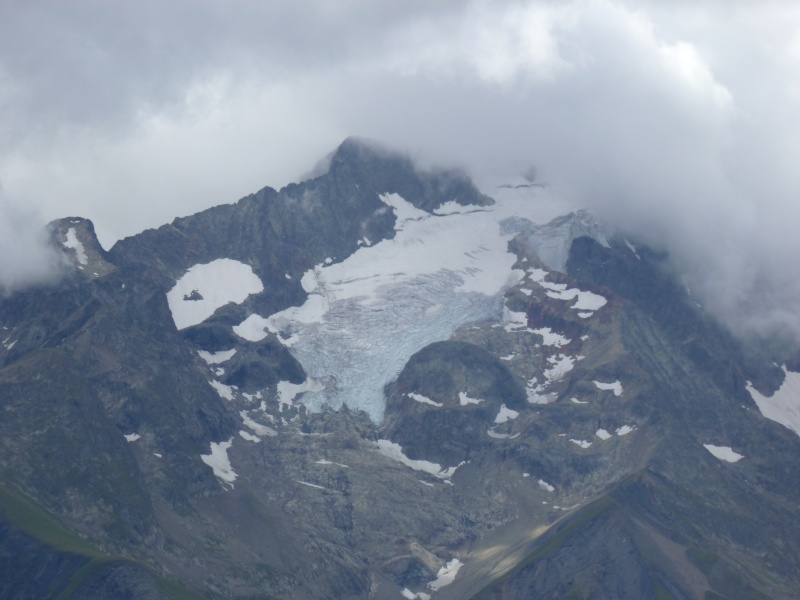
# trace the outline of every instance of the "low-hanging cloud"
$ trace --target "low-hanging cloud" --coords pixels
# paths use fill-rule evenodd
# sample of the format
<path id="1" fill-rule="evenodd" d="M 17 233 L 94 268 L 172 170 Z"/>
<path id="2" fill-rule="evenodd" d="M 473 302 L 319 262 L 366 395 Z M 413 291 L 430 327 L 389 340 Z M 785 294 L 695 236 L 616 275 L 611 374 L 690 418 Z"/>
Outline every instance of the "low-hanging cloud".
<path id="1" fill-rule="evenodd" d="M 358 2 L 239 3 L 235 11 L 204 0 L 190 3 L 137 3 L 135 7 L 93 2 L 4 4 L 0 41 L 0 105 L 11 117 L 0 124 L 0 174 L 15 201 L 35 201 L 49 218 L 78 213 L 93 219 L 104 244 L 211 205 L 231 201 L 266 184 L 278 186 L 297 178 L 348 135 L 362 135 L 411 152 L 420 162 L 461 165 L 482 181 L 497 181 L 535 165 L 542 180 L 572 200 L 590 207 L 610 224 L 669 250 L 697 298 L 740 332 L 800 337 L 800 286 L 793 274 L 800 251 L 799 221 L 800 88 L 800 10 L 786 3 L 737 4 L 710 2 L 671 4 L 594 0 L 567 2 L 410 2 L 395 6 Z"/>
<path id="2" fill-rule="evenodd" d="M 0 297 L 29 286 L 53 281 L 60 276 L 62 263 L 60 258 L 48 241 L 45 229 L 42 225 L 41 217 L 34 212 L 8 203 L 0 190 Z"/>

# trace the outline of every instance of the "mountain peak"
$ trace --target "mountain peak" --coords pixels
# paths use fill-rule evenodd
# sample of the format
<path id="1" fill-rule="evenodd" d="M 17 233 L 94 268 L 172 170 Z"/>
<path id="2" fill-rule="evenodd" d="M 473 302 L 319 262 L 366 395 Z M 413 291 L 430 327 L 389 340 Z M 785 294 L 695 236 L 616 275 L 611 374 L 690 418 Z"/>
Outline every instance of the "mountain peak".
<path id="1" fill-rule="evenodd" d="M 370 191 L 378 194 L 395 193 L 412 200 L 417 207 L 430 212 L 447 202 L 453 201 L 461 205 L 476 205 L 485 206 L 493 204 L 494 200 L 480 192 L 463 170 L 442 168 L 426 170 L 417 167 L 408 154 L 390 149 L 370 139 L 358 137 L 348 137 L 329 155 L 319 163 L 312 173 L 316 172 L 318 176 L 329 172 L 337 180 L 352 177 L 362 186 L 366 184 Z"/>

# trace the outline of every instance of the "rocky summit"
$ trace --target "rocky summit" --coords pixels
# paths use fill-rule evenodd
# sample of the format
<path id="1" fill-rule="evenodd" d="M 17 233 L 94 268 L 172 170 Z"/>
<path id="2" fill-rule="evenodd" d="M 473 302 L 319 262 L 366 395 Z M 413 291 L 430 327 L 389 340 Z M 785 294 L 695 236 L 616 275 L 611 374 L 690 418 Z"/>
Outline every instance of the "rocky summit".
<path id="1" fill-rule="evenodd" d="M 480 190 L 460 171 L 418 169 L 408 158 L 362 140 L 348 139 L 300 183 L 256 193 L 120 241 L 106 252 L 87 219 L 71 217 L 50 224 L 50 242 L 63 261 L 60 280 L 14 292 L 0 299 L 0 598 L 153 598 L 432 599 L 593 598 L 739 600 L 800 597 L 800 357 L 734 337 L 709 315 L 683 284 L 664 253 L 647 247 L 632 233 L 611 232 L 585 211 L 572 212 L 545 187 L 521 181 Z"/>

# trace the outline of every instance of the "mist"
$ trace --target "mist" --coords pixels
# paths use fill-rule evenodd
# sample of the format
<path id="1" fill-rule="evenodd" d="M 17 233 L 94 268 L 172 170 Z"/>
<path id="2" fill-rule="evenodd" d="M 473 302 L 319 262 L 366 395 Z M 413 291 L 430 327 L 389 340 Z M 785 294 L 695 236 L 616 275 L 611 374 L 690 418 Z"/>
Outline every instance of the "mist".
<path id="1" fill-rule="evenodd" d="M 56 281 L 62 273 L 60 257 L 49 244 L 45 230 L 42 226 L 41 217 L 34 212 L 7 203 L 0 192 L 0 296 L 4 296 L 29 286 Z"/>
<path id="2" fill-rule="evenodd" d="M 216 204 L 233 201 L 266 185 L 279 187 L 297 179 L 349 135 L 365 136 L 409 153 L 422 165 L 459 166 L 488 188 L 535 165 L 540 180 L 574 202 L 588 207 L 610 226 L 667 251 L 698 301 L 741 335 L 779 336 L 800 342 L 800 284 L 795 272 L 800 253 L 800 169 L 800 10 L 788 3 L 652 3 L 603 0 L 564 2 L 413 2 L 397 6 L 358 2 L 238 3 L 235 12 L 211 1 L 121 4 L 86 1 L 0 4 L 0 110 L 0 174 L 9 204 L 35 206 L 43 221 L 74 213 L 92 219 L 103 245 Z M 46 255 L 4 251 L 3 281 L 24 281 L 24 273 L 45 271 Z M 13 246 L 36 248 L 11 221 L 15 218 L 5 209 L 1 228 L 18 237 Z"/>

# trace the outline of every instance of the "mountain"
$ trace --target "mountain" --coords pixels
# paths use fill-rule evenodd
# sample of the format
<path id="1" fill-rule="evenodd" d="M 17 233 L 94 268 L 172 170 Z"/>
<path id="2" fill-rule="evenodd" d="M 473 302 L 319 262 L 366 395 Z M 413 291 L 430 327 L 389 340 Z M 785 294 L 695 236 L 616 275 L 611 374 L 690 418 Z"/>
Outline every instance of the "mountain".
<path id="1" fill-rule="evenodd" d="M 277 191 L 271 188 L 123 240 L 105 252 L 86 218 L 69 217 L 50 224 L 50 242 L 63 258 L 64 274 L 57 282 L 18 291 L 0 300 L 0 574 L 0 598 L 614 598 L 739 599 L 800 597 L 800 365 L 797 357 L 733 337 L 690 295 L 664 253 L 647 247 L 632 234 L 609 232 L 586 211 L 570 212 L 548 189 L 524 182 L 481 191 L 460 171 L 421 171 L 408 158 L 367 141 L 349 138 L 301 182 Z"/>

